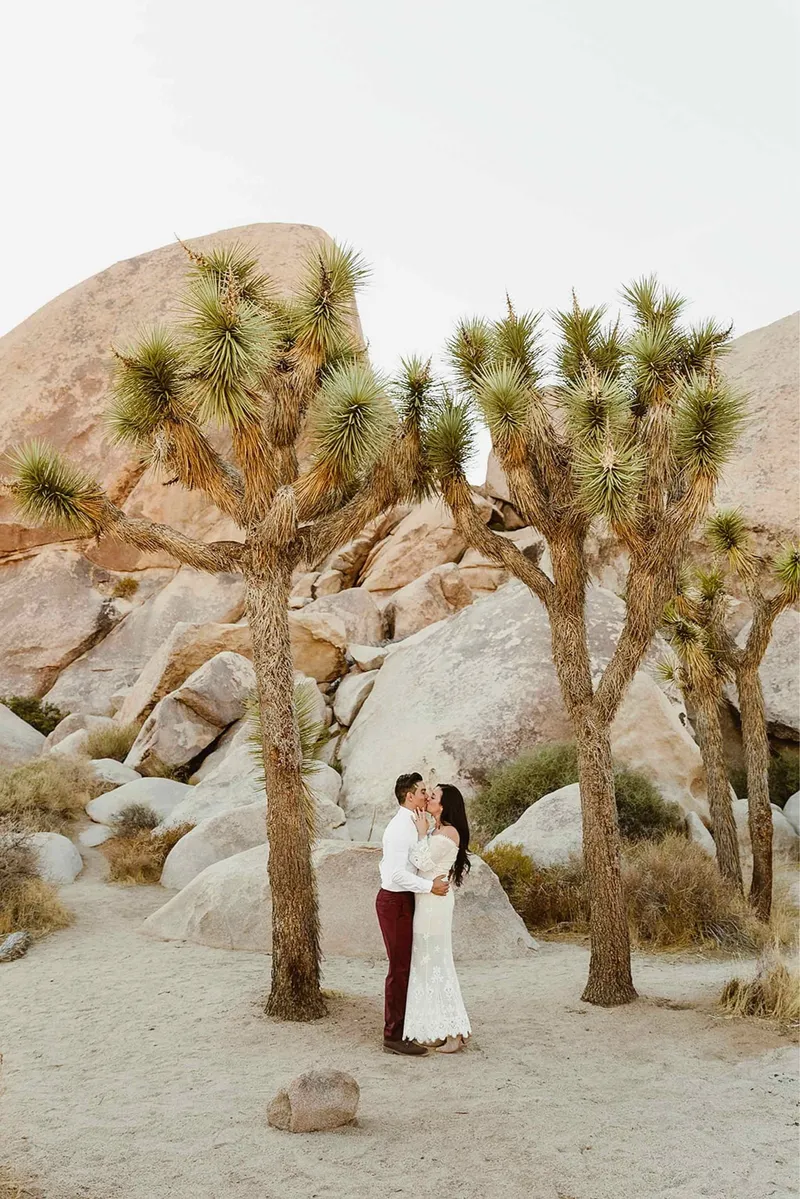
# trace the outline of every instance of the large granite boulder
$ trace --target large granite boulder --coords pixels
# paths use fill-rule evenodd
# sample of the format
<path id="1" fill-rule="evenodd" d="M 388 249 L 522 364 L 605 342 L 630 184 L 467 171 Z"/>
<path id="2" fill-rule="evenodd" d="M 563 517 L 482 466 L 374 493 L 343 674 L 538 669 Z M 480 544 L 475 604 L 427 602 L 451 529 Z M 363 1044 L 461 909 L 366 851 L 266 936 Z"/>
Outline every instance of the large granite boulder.
<path id="1" fill-rule="evenodd" d="M 178 688 L 200 667 L 218 654 L 229 651 L 250 659 L 252 655 L 250 630 L 246 623 L 226 624 L 211 622 L 199 624 L 179 621 L 162 644 L 157 647 L 126 696 L 116 716 L 120 722 L 126 723 L 145 719 L 161 698 Z"/>
<path id="2" fill-rule="evenodd" d="M 0 570 L 0 606 L 3 616 L 0 626 L 0 694 L 44 695 L 66 667 L 108 634 L 130 606 L 112 598 L 113 576 L 88 562 L 81 554 L 72 549 L 49 547 L 24 559 L 6 563 Z"/>
<path id="3" fill-rule="evenodd" d="M 371 551 L 376 544 L 384 539 L 410 511 L 409 507 L 399 506 L 372 521 L 355 538 L 333 553 L 322 565 L 321 570 L 305 576 L 309 588 L 308 597 L 316 599 L 354 587 Z M 303 595 L 302 589 L 298 587 L 293 590 L 294 595 Z"/>
<path id="4" fill-rule="evenodd" d="M 86 806 L 87 814 L 97 823 L 113 826 L 121 813 L 127 808 L 134 805 L 143 805 L 152 809 L 160 820 L 165 820 L 193 789 L 187 785 L 174 780 L 162 778 L 141 778 L 116 788 L 90 801 Z"/>
<path id="5" fill-rule="evenodd" d="M 252 664 L 248 658 L 230 651 L 224 651 L 217 654 L 196 670 L 174 693 L 176 699 L 199 716 L 222 729 L 243 718 L 249 701 L 256 689 L 256 675 Z"/>
<path id="6" fill-rule="evenodd" d="M 115 723 L 111 717 L 99 716 L 78 712 L 73 712 L 63 718 L 46 738 L 44 749 L 48 752 L 59 749 L 63 752 L 74 752 L 81 753 L 89 732 L 94 729 L 106 727 L 114 727 Z M 67 749 L 62 748 L 66 745 Z"/>
<path id="7" fill-rule="evenodd" d="M 789 607 L 779 615 L 775 622 L 772 638 L 760 667 L 759 674 L 763 692 L 766 717 L 771 732 L 776 736 L 795 741 L 800 740 L 800 612 Z M 745 646 L 751 625 L 748 621 L 737 637 L 737 644 Z M 726 692 L 731 703 L 738 709 L 738 694 L 735 687 L 730 685 Z"/>
<path id="8" fill-rule="evenodd" d="M 166 858 L 160 881 L 166 889 L 180 890 L 210 865 L 256 846 L 267 844 L 266 806 L 263 794 L 260 800 L 232 810 L 225 811 L 202 821 L 177 842 Z"/>
<path id="9" fill-rule="evenodd" d="M 800 835 L 800 792 L 795 792 L 786 802 L 783 808 L 783 815 L 798 835 Z"/>
<path id="10" fill-rule="evenodd" d="M 773 832 L 773 854 L 783 856 L 791 860 L 796 860 L 800 849 L 800 836 L 778 805 L 771 805 Z M 749 825 L 748 799 L 738 799 L 733 802 L 732 807 L 741 851 L 747 859 L 752 855 L 752 850 Z"/>
<path id="11" fill-rule="evenodd" d="M 186 940 L 219 948 L 271 952 L 271 902 L 267 873 L 268 847 L 264 844 L 211 865 L 144 922 L 142 932 L 168 940 Z M 337 841 L 319 841 L 313 855 L 317 876 L 322 934 L 321 941 L 323 955 L 381 960 L 385 955 L 374 907 L 379 881 L 380 850 L 374 846 Z M 456 897 L 454 924 L 454 952 L 457 960 L 496 960 L 525 957 L 535 945 L 491 869 L 479 858 L 473 856 L 471 873 Z"/>
<path id="12" fill-rule="evenodd" d="M 516 822 L 501 832 L 487 844 L 486 850 L 490 851 L 502 845 L 519 845 L 537 866 L 546 867 L 564 863 L 572 857 L 582 855 L 582 823 L 580 789 L 578 783 L 573 783 L 542 797 L 529 806 Z"/>
<path id="13" fill-rule="evenodd" d="M 162 776 L 193 761 L 219 737 L 220 729 L 180 702 L 175 695 L 168 695 L 158 703 L 145 722 L 127 756 L 124 764 L 144 776 Z"/>
<path id="14" fill-rule="evenodd" d="M 40 755 L 45 745 L 45 736 L 17 716 L 10 708 L 0 702 L 0 770 L 12 769 Z"/>
<path id="15" fill-rule="evenodd" d="M 247 739 L 243 737 L 239 744 L 233 747 L 217 768 L 196 785 L 188 788 L 183 800 L 165 818 L 160 827 L 167 828 L 186 823 L 197 825 L 213 816 L 221 815 L 251 804 L 265 801 L 265 787 L 253 752 Z M 320 762 L 307 781 L 314 802 L 317 833 L 320 837 L 339 838 L 349 837 L 345 814 L 337 802 L 341 786 L 341 778 L 334 769 Z"/>
<path id="16" fill-rule="evenodd" d="M 29 842 L 36 854 L 39 875 L 43 880 L 56 885 L 71 884 L 83 868 L 83 861 L 80 853 L 72 841 L 65 836 L 52 832 L 40 832 L 30 835 Z"/>
<path id="17" fill-rule="evenodd" d="M 461 576 L 459 567 L 451 562 L 432 569 L 396 592 L 385 606 L 384 615 L 389 635 L 395 640 L 401 640 L 432 624 L 444 619 L 472 603 L 473 596 L 470 588 Z"/>
<path id="18" fill-rule="evenodd" d="M 333 710 L 334 716 L 340 725 L 347 727 L 352 724 L 371 690 L 377 675 L 377 671 L 362 671 L 358 670 L 342 679 L 335 695 Z"/>
<path id="19" fill-rule="evenodd" d="M 449 562 L 457 562 L 466 549 L 466 544 L 457 529 L 449 508 L 440 500 L 428 500 L 414 508 L 400 523 L 391 535 L 374 549 L 363 568 L 361 580 L 363 586 L 373 592 L 392 592 L 407 585 L 434 567 Z M 487 521 L 491 510 L 486 504 Z"/>
<path id="20" fill-rule="evenodd" d="M 235 529 L 199 491 L 187 492 L 179 487 L 163 487 L 163 478 L 144 471 L 126 447 L 115 445 L 104 417 L 108 404 L 109 379 L 113 366 L 112 345 L 126 345 L 142 326 L 176 318 L 176 303 L 185 284 L 188 262 L 183 248 L 174 243 L 116 264 L 57 297 L 0 339 L 0 376 L 3 392 L 3 422 L 0 431 L 0 453 L 34 436 L 51 442 L 101 483 L 130 514 L 167 522 L 204 541 L 237 535 Z M 290 294 L 295 288 L 309 253 L 329 239 L 322 230 L 308 225 L 271 223 L 249 225 L 192 239 L 191 245 L 200 250 L 239 241 L 251 249 L 281 294 Z M 0 499 L 0 553 L 62 539 L 51 530 L 30 527 L 16 515 L 9 500 Z M 108 538 L 91 552 L 97 561 L 124 570 L 163 558 L 130 549 Z"/>
<path id="21" fill-rule="evenodd" d="M 341 746 L 340 757 L 344 771 L 343 805 L 354 838 L 378 838 L 395 808 L 393 785 L 397 775 L 414 769 L 460 785 L 467 795 L 473 794 L 492 770 L 538 744 L 572 738 L 572 733 L 552 663 L 549 624 L 545 610 L 526 588 L 514 580 L 442 623 L 425 629 L 392 649 L 379 672 L 371 692 Z M 615 722 L 613 741 L 618 763 L 648 770 L 666 797 L 705 817 L 708 811 L 698 749 L 683 723 L 685 715 L 681 706 L 672 706 L 650 679 L 638 679 Z M 594 587 L 586 600 L 590 647 L 595 668 L 604 667 L 613 651 L 624 621 L 624 605 L 615 595 Z M 650 655 L 653 661 L 666 651 L 658 638 Z"/>
<path id="22" fill-rule="evenodd" d="M 798 399 L 798 361 L 800 357 L 800 313 L 795 313 L 780 320 L 736 338 L 722 364 L 726 377 L 748 396 L 748 418 L 733 457 L 723 473 L 717 497 L 719 506 L 735 506 L 741 508 L 749 525 L 754 528 L 759 551 L 772 553 L 781 542 L 797 535 L 798 507 L 797 501 L 800 482 L 800 403 Z"/>
<path id="23" fill-rule="evenodd" d="M 113 716 L 118 693 L 132 686 L 155 651 L 163 644 L 178 622 L 236 622 L 242 614 L 244 601 L 244 582 L 240 575 L 226 574 L 213 575 L 183 567 L 164 588 L 130 613 L 110 634 L 65 669 L 45 698 L 66 711 Z"/>
<path id="24" fill-rule="evenodd" d="M 493 592 L 509 580 L 510 576 L 506 570 L 474 548 L 469 548 L 459 562 L 458 567 L 462 578 L 474 592 L 481 593 Z M 535 529 L 527 526 L 517 530 L 499 533 L 534 561 L 539 561 L 546 545 L 541 536 Z"/>
<path id="25" fill-rule="evenodd" d="M 310 603 L 300 610 L 290 612 L 289 619 L 292 654 L 296 669 L 319 682 L 332 681 L 347 671 L 345 652 L 349 642 L 364 645 L 378 645 L 384 638 L 384 626 L 378 607 L 368 591 L 360 586 L 324 597 Z"/>

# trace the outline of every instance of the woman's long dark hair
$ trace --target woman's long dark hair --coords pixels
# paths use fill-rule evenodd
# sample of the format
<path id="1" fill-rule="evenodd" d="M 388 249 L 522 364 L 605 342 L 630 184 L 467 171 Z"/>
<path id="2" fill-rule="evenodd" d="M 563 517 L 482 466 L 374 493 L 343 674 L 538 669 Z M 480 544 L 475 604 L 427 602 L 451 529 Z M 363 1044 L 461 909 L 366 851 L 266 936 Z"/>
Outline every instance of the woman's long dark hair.
<path id="1" fill-rule="evenodd" d="M 456 887 L 460 886 L 471 867 L 467 851 L 470 839 L 470 831 L 463 796 L 455 786 L 448 784 L 441 784 L 441 797 L 442 811 L 439 819 L 442 824 L 451 826 L 459 833 L 459 847 L 456 860 L 450 872 L 450 876 Z"/>

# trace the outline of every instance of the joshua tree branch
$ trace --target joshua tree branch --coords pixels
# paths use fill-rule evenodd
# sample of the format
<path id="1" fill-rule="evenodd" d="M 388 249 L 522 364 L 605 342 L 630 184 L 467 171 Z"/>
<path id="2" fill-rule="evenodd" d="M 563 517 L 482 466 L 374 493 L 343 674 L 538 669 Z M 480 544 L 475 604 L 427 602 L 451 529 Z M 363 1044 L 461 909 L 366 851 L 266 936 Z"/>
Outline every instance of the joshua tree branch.
<path id="1" fill-rule="evenodd" d="M 137 518 L 131 518 L 107 500 L 104 506 L 104 522 L 98 529 L 98 536 L 109 536 L 132 545 L 143 551 L 162 551 L 175 558 L 183 564 L 212 573 L 223 572 L 238 572 L 241 568 L 241 563 L 244 547 L 241 543 L 229 541 L 203 543 L 187 536 L 168 526 Z"/>
<path id="2" fill-rule="evenodd" d="M 502 566 L 527 586 L 548 609 L 554 597 L 554 585 L 545 573 L 509 540 L 488 528 L 474 502 L 466 479 L 451 480 L 443 485 L 443 494 L 454 515 L 458 529 L 468 544 Z"/>

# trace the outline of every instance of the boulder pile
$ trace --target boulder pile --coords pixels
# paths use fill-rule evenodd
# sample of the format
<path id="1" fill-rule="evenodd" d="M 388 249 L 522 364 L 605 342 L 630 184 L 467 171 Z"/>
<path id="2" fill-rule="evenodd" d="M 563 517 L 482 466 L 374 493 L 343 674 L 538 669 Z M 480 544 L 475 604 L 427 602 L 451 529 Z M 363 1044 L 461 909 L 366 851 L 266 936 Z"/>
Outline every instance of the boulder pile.
<path id="1" fill-rule="evenodd" d="M 154 808 L 162 830 L 192 824 L 165 861 L 162 884 L 178 893 L 146 922 L 151 935 L 268 952 L 267 840 L 263 783 L 250 747 L 245 707 L 256 681 L 240 576 L 210 576 L 113 543 L 67 542 L 21 523 L 0 498 L 0 695 L 35 695 L 66 714 L 47 739 L 0 702 L 0 771 L 48 754 L 85 754 L 89 732 L 133 724 L 140 728 L 124 763 L 99 759 L 93 764 L 102 793 L 87 806 L 93 825 L 80 834 L 83 849 L 110 837 L 116 817 L 134 802 Z M 314 803 L 325 953 L 377 957 L 383 953 L 371 907 L 376 875 L 376 845 L 394 809 L 393 780 L 408 769 L 457 784 L 471 797 L 493 770 L 526 749 L 571 736 L 552 663 L 548 619 L 540 603 L 520 584 L 466 545 L 447 508 L 437 499 L 385 513 L 314 570 L 294 577 L 288 617 L 295 668 L 315 694 L 318 719 L 330 738 L 308 782 Z M 164 520 L 201 540 L 237 536 L 236 530 L 199 495 L 166 487 L 111 445 L 103 420 L 110 345 L 167 310 L 186 266 L 182 249 L 169 247 L 116 266 L 60 297 L 0 341 L 1 403 L 0 452 L 33 433 L 46 437 L 94 474 L 128 513 Z M 735 341 L 727 369 L 771 419 L 749 423 L 743 455 L 725 475 L 724 499 L 743 505 L 764 547 L 771 548 L 793 524 L 797 458 L 797 316 Z M 651 667 L 666 647 L 657 642 L 621 706 L 611 734 L 616 761 L 649 774 L 665 798 L 679 804 L 699 838 L 709 815 L 701 761 L 687 712 L 662 689 Z M 456 941 L 476 956 L 499 957 L 528 953 L 531 943 L 489 868 L 478 860 L 455 910 L 465 929 Z M 611 538 L 597 534 L 587 547 L 593 582 L 587 605 L 590 650 L 596 671 L 608 662 L 623 623 L 625 559 Z M 797 612 L 782 615 L 762 672 L 771 731 L 783 739 L 800 740 Z M 536 846 L 537 860 L 553 859 L 581 837 L 576 786 L 542 799 L 498 839 Z M 327 236 L 311 226 L 260 225 L 230 232 L 251 246 L 280 289 L 290 290 L 306 253 Z M 485 485 L 473 492 L 485 521 L 549 570 L 541 536 L 521 520 L 497 463 L 490 458 Z M 64 882 L 76 864 L 74 853 L 50 840 L 36 850 Z M 783 847 L 798 825 L 795 806 L 776 825 Z M 197 244 L 232 240 L 220 233 Z"/>

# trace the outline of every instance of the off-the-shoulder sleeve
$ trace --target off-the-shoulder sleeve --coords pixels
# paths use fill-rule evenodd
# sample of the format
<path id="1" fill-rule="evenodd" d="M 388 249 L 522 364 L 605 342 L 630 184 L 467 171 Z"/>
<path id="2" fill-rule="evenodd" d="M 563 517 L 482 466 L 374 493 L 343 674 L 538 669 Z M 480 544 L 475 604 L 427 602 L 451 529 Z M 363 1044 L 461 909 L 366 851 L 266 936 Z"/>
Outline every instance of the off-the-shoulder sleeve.
<path id="1" fill-rule="evenodd" d="M 430 852 L 430 848 L 429 837 L 418 840 L 417 844 L 412 849 L 409 855 L 409 859 L 411 863 L 416 869 L 426 871 L 436 871 L 438 868 Z"/>

